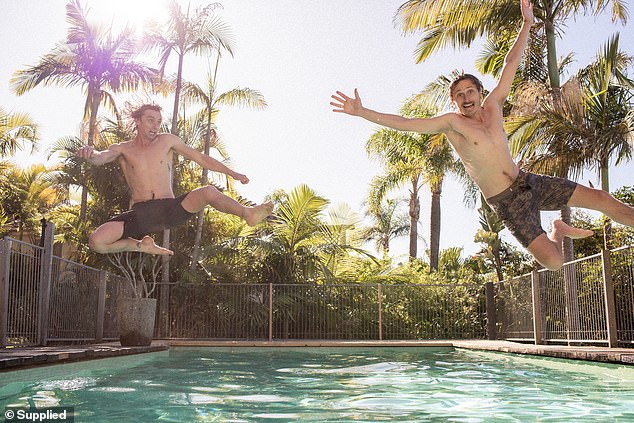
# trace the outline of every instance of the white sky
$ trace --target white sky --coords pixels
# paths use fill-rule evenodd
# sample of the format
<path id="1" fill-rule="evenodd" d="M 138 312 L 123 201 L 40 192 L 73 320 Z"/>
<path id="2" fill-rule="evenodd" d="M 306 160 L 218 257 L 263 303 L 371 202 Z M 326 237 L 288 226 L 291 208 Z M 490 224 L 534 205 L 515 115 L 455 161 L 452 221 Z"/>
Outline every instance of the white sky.
<path id="1" fill-rule="evenodd" d="M 217 122 L 219 133 L 227 146 L 235 169 L 250 176 L 251 184 L 237 187 L 242 195 L 256 202 L 275 189 L 289 190 L 304 182 L 333 204 L 346 203 L 359 213 L 372 178 L 381 172 L 380 166 L 367 158 L 364 144 L 377 126 L 361 119 L 333 113 L 329 104 L 331 94 L 338 89 L 348 93 L 357 87 L 366 106 L 385 112 L 396 113 L 405 99 L 439 76 L 456 68 L 475 73 L 474 61 L 479 53 L 477 46 L 460 52 L 446 51 L 436 54 L 424 64 L 414 64 L 413 55 L 418 37 L 404 36 L 393 25 L 394 12 L 405 0 L 226 0 L 218 13 L 231 28 L 235 37 L 235 57 L 224 57 L 220 64 L 219 85 L 222 92 L 239 86 L 260 90 L 270 105 L 264 112 L 224 107 Z M 58 138 L 77 134 L 83 111 L 84 98 L 80 88 L 37 88 L 18 98 L 9 91 L 9 78 L 15 70 L 34 64 L 66 35 L 65 0 L 1 0 L 0 35 L 4 53 L 0 67 L 0 105 L 10 111 L 27 112 L 41 126 L 42 149 Z M 631 26 L 612 25 L 606 17 L 569 21 L 564 38 L 558 41 L 558 56 L 575 51 L 575 68 L 586 65 L 614 32 L 621 31 L 621 48 L 634 56 L 634 31 Z M 445 184 L 441 201 L 442 213 L 441 249 L 462 245 L 467 255 L 479 250 L 472 238 L 479 226 L 477 211 L 466 209 L 462 203 L 462 188 L 450 178 Z M 82 4 L 91 6 L 90 20 L 142 22 L 146 18 L 163 16 L 163 2 L 148 0 L 84 0 Z M 198 83 L 204 83 L 210 60 L 189 55 L 185 62 L 185 78 Z M 633 163 L 628 163 L 611 171 L 612 191 L 623 185 L 632 185 Z M 421 217 L 419 232 L 428 240 L 430 198 L 426 191 L 421 198 Z M 408 239 L 402 238 L 392 244 L 392 255 L 405 257 Z M 171 112 L 171 99 L 155 98 L 163 106 L 166 119 Z M 43 161 L 43 154 L 32 157 L 20 156 L 19 162 Z M 595 173 L 588 173 L 581 182 L 597 181 Z M 493 79 L 483 78 L 486 89 L 493 88 Z M 425 243 L 420 241 L 418 255 L 424 255 Z M 504 239 L 517 245 L 510 234 L 505 231 Z M 546 214 L 543 221 L 546 227 L 554 214 Z M 405 192 L 393 196 L 406 196 Z"/>

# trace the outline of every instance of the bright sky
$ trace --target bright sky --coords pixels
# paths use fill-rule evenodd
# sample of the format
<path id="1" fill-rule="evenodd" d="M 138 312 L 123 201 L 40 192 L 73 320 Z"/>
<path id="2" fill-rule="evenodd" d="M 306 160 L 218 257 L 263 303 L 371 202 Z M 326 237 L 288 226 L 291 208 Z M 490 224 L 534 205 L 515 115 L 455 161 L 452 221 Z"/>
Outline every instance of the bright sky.
<path id="1" fill-rule="evenodd" d="M 414 64 L 413 53 L 418 40 L 416 36 L 403 36 L 393 25 L 394 12 L 405 0 L 331 0 L 309 1 L 285 0 L 224 0 L 218 13 L 232 29 L 235 37 L 235 57 L 224 57 L 220 64 L 219 81 L 221 92 L 240 86 L 262 91 L 270 107 L 263 111 L 223 108 L 217 122 L 219 133 L 227 146 L 235 169 L 248 175 L 251 183 L 237 187 L 242 195 L 256 202 L 275 189 L 289 190 L 304 182 L 333 204 L 346 203 L 360 213 L 371 179 L 382 171 L 365 153 L 365 143 L 377 126 L 361 119 L 333 113 L 329 104 L 331 94 L 338 89 L 348 93 L 357 87 L 366 106 L 385 112 L 395 113 L 406 98 L 419 91 L 438 76 L 456 68 L 475 73 L 473 63 L 479 52 L 477 47 L 461 52 L 444 51 L 423 64 Z M 58 42 L 66 35 L 65 0 L 2 0 L 3 11 L 0 17 L 0 37 L 4 52 L 0 72 L 0 105 L 11 111 L 27 112 L 41 127 L 42 149 L 57 138 L 77 134 L 83 111 L 84 98 L 80 88 L 37 88 L 18 98 L 9 91 L 9 78 L 15 70 L 34 64 Z M 606 17 L 585 18 L 569 22 L 563 39 L 558 41 L 558 56 L 575 51 L 575 68 L 586 65 L 614 32 L 621 31 L 621 48 L 634 56 L 634 32 L 630 23 L 626 27 L 612 25 Z M 477 211 L 463 207 L 461 186 L 450 178 L 445 184 L 441 201 L 442 213 L 441 248 L 463 246 L 467 255 L 480 249 L 472 240 L 479 226 Z M 92 20 L 141 22 L 148 17 L 161 17 L 164 13 L 161 0 L 83 0 L 82 4 L 90 6 Z M 185 62 L 185 78 L 203 84 L 210 64 L 207 58 L 188 56 Z M 611 189 L 633 184 L 633 164 L 629 163 L 611 171 Z M 421 198 L 421 221 L 418 231 L 428 240 L 430 198 L 426 191 Z M 393 242 L 392 254 L 403 257 L 407 252 L 407 238 Z M 155 98 L 163 106 L 166 120 L 171 110 L 171 99 Z M 42 159 L 42 155 L 19 158 L 21 163 Z M 596 183 L 597 175 L 589 172 L 582 180 Z M 483 78 L 486 89 L 493 88 L 493 79 Z M 422 240 L 419 244 L 419 255 L 423 255 L 426 246 Z M 543 221 L 546 226 L 554 215 L 546 214 Z M 505 240 L 516 243 L 505 230 Z"/>

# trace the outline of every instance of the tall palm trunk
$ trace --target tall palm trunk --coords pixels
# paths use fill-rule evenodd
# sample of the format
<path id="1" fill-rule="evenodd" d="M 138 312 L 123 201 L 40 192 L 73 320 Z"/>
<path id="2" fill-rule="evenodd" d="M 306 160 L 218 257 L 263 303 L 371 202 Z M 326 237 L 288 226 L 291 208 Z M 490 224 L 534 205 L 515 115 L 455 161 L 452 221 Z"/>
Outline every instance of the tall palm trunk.
<path id="1" fill-rule="evenodd" d="M 418 223 L 420 216 L 420 202 L 418 192 L 418 186 L 417 181 L 413 181 L 412 187 L 412 191 L 410 192 L 409 209 L 410 223 L 409 246 L 409 253 L 410 259 L 415 259 L 417 255 L 417 247 L 418 235 L 417 231 Z"/>
<path id="2" fill-rule="evenodd" d="M 93 82 L 88 90 L 89 112 L 89 123 L 87 140 L 88 146 L 94 146 L 94 141 L 96 129 L 97 115 L 100 103 L 100 90 L 98 82 Z M 85 222 L 87 211 L 87 205 L 88 189 L 85 184 L 82 184 L 81 191 L 80 214 L 80 222 Z"/>
<path id="3" fill-rule="evenodd" d="M 162 265 L 161 284 L 159 287 L 159 305 L 160 321 L 159 328 L 163 328 L 163 335 L 167 335 L 169 320 L 168 311 L 169 313 L 169 300 L 170 292 L 169 288 L 170 276 L 169 255 L 163 255 L 161 258 Z M 182 73 L 184 54 L 180 54 L 179 57 L 175 94 L 171 126 L 170 132 L 175 135 L 178 135 L 178 113 L 180 101 L 180 95 L 182 84 Z M 170 236 L 171 232 L 169 228 L 163 231 L 163 247 L 169 249 L 170 247 Z M 173 184 L 174 163 L 172 163 L 172 168 L 170 178 Z"/>
<path id="4" fill-rule="evenodd" d="M 609 165 L 609 160 L 606 158 L 602 158 L 600 164 L 600 169 L 599 169 L 601 181 L 601 189 L 609 193 L 609 175 L 608 171 Z M 604 234 L 604 248 L 607 250 L 611 249 L 612 245 L 612 227 L 611 220 L 607 217 L 605 217 L 603 230 Z"/>
<path id="5" fill-rule="evenodd" d="M 556 110 L 561 109 L 561 86 L 556 49 L 556 36 L 554 23 L 552 19 L 545 19 L 545 29 L 547 45 L 547 63 L 550 83 L 552 91 L 553 104 Z M 563 270 L 566 310 L 566 319 L 569 336 L 575 337 L 580 325 L 579 318 L 578 292 L 576 278 L 576 274 L 574 267 L 564 266 Z M 562 252 L 565 263 L 574 260 L 574 247 L 572 239 L 565 237 L 562 246 Z M 571 224 L 571 211 L 568 206 L 564 206 L 560 212 L 561 220 L 567 224 Z M 568 178 L 569 168 L 560 169 L 559 176 L 564 178 Z"/>
<path id="6" fill-rule="evenodd" d="M 549 80 L 552 92 L 553 103 L 556 110 L 561 108 L 561 84 L 557 58 L 556 41 L 555 26 L 552 20 L 547 19 L 544 21 L 545 27 L 547 49 L 547 63 Z M 574 259 L 574 251 L 572 239 L 564 238 L 562 250 L 565 263 Z M 562 209 L 560 214 L 562 221 L 568 224 L 572 223 L 570 210 L 567 206 Z M 558 176 L 568 178 L 569 169 L 563 169 Z"/>
<path id="7" fill-rule="evenodd" d="M 178 116 L 180 101 L 180 97 L 182 86 L 182 74 L 184 58 L 184 52 L 183 54 L 179 54 L 177 75 L 175 91 L 174 96 L 175 95 L 172 116 L 171 129 L 171 133 L 178 136 Z"/>
<path id="8" fill-rule="evenodd" d="M 441 211 L 440 202 L 442 189 L 440 184 L 432 184 L 431 202 L 430 223 L 430 267 L 432 271 L 437 271 L 439 263 L 439 243 L 440 237 Z"/>
<path id="9" fill-rule="evenodd" d="M 193 271 L 200 255 L 200 245 L 202 236 L 202 232 L 204 220 L 204 210 L 201 210 L 197 216 L 197 223 L 194 244 L 192 250 L 192 256 L 190 265 L 190 269 Z M 207 115 L 207 133 L 205 138 L 204 151 L 205 156 L 210 154 L 211 145 L 215 145 L 217 133 L 212 127 L 211 107 L 209 107 L 209 112 Z M 220 57 L 220 48 L 218 48 L 212 86 L 215 87 Z M 201 178 L 201 186 L 206 186 L 208 183 L 208 170 L 203 168 Z"/>
<path id="10" fill-rule="evenodd" d="M 194 244 L 192 250 L 192 254 L 190 266 L 190 269 L 194 270 L 200 254 L 200 248 L 204 219 L 204 209 L 197 214 L 197 223 Z M 205 139 L 204 152 L 205 155 L 209 155 L 210 151 L 211 145 L 215 143 L 216 135 L 215 130 L 211 129 L 211 117 L 209 114 L 207 121 L 207 128 L 209 128 L 207 135 Z M 201 182 L 202 186 L 206 186 L 208 183 L 208 173 L 207 169 L 203 169 L 201 177 Z"/>

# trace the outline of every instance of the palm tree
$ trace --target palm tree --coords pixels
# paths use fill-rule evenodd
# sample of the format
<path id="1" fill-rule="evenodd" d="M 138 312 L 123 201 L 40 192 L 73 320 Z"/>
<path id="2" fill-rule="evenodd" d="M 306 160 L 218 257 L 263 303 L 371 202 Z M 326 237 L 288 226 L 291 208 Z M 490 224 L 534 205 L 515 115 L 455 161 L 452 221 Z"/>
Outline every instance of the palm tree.
<path id="1" fill-rule="evenodd" d="M 99 107 L 101 103 L 114 106 L 112 94 L 121 91 L 134 91 L 144 84 L 150 85 L 156 73 L 153 69 L 135 61 L 137 53 L 132 29 L 126 28 L 119 34 L 115 35 L 109 30 L 104 30 L 88 23 L 87 19 L 88 11 L 83 9 L 79 0 L 71 0 L 66 6 L 66 14 L 69 27 L 66 40 L 60 43 L 50 52 L 43 56 L 37 64 L 16 72 L 11 80 L 12 87 L 17 95 L 21 95 L 39 85 L 82 86 L 86 91 L 86 100 L 84 108 L 84 119 L 89 121 L 87 143 L 93 146 Z M 85 218 L 88 191 L 82 185 L 81 219 Z"/>
<path id="2" fill-rule="evenodd" d="M 218 94 L 217 85 L 217 72 L 220 56 L 218 54 L 214 75 L 208 74 L 206 88 L 193 83 L 185 82 L 183 86 L 183 96 L 185 101 L 202 104 L 203 108 L 197 113 L 197 119 L 204 123 L 204 140 L 203 153 L 209 156 L 211 147 L 216 148 L 217 139 L 214 122 L 219 112 L 219 106 L 224 105 L 252 107 L 261 110 L 267 107 L 265 99 L 259 91 L 246 88 L 237 88 Z M 198 258 L 202 233 L 204 210 L 198 213 L 198 220 L 194 244 L 192 251 L 191 267 L 193 270 Z M 203 186 L 208 184 L 208 171 L 204 168 L 200 181 Z M 231 189 L 232 183 L 227 176 L 227 187 Z"/>
<path id="3" fill-rule="evenodd" d="M 324 244 L 324 238 L 321 230 L 323 223 L 321 216 L 328 204 L 328 200 L 316 194 L 312 189 L 305 185 L 300 185 L 288 193 L 282 193 L 278 194 L 276 218 L 267 224 L 261 237 L 261 247 L 266 257 L 268 280 L 279 283 L 300 283 L 314 281 L 318 274 L 318 270 L 326 268 L 319 258 L 318 252 Z"/>
<path id="4" fill-rule="evenodd" d="M 55 189 L 45 178 L 47 170 L 44 165 L 39 164 L 23 169 L 16 167 L 11 167 L 5 170 L 2 185 L 1 203 L 5 214 L 9 217 L 11 225 L 17 229 L 21 240 L 28 234 L 33 242 L 40 219 L 53 207 L 67 201 L 67 197 Z"/>
<path id="5" fill-rule="evenodd" d="M 400 6 L 395 15 L 395 20 L 406 34 L 423 30 L 423 36 L 416 50 L 417 64 L 427 59 L 434 53 L 448 46 L 455 48 L 468 47 L 480 36 L 485 36 L 491 40 L 508 39 L 509 33 L 514 33 L 522 18 L 517 0 L 490 0 L 485 8 L 480 0 L 409 0 Z M 566 20 L 573 18 L 579 13 L 592 10 L 595 15 L 602 13 L 611 3 L 613 22 L 620 20 L 624 25 L 627 19 L 627 8 L 624 0 L 578 0 L 574 1 L 558 0 L 535 0 L 534 5 L 534 13 L 540 23 L 537 29 L 545 37 L 549 81 L 554 91 L 560 87 L 559 80 L 558 59 L 556 49 L 556 36 L 559 29 L 557 25 L 563 26 Z"/>
<path id="6" fill-rule="evenodd" d="M 522 19 L 517 0 L 492 0 L 486 7 L 482 7 L 482 2 L 477 0 L 407 0 L 397 11 L 395 20 L 406 33 L 422 30 L 423 36 L 416 50 L 417 64 L 427 59 L 435 52 L 447 46 L 455 48 L 469 46 L 480 36 L 485 36 L 493 42 L 506 40 L 505 46 L 511 37 L 510 33 L 515 33 L 518 24 Z M 560 77 L 556 47 L 556 37 L 559 30 L 558 25 L 564 26 L 566 20 L 588 10 L 592 10 L 595 15 L 599 14 L 612 4 L 612 22 L 619 20 L 624 24 L 627 18 L 626 2 L 619 0 L 578 0 L 574 1 L 560 0 L 535 0 L 534 13 L 538 21 L 535 31 L 541 34 L 536 39 L 545 45 L 547 73 L 554 104 L 558 107 L 560 95 Z M 564 256 L 568 259 L 573 259 L 572 244 L 567 238 L 564 242 Z M 570 222 L 570 213 L 568 207 L 562 210 L 562 220 Z M 562 168 L 557 172 L 559 176 L 568 177 L 568 169 Z M 539 51 L 534 48 L 528 48 L 529 52 Z M 502 63 L 498 58 L 498 66 Z"/>
<path id="7" fill-rule="evenodd" d="M 386 173 L 373 179 L 370 196 L 370 208 L 379 204 L 389 191 L 400 187 L 407 182 L 410 187 L 409 207 L 410 223 L 410 241 L 409 254 L 412 259 L 416 257 L 418 233 L 417 228 L 420 212 L 419 192 L 424 184 L 429 185 L 432 196 L 430 223 L 430 268 L 437 271 L 438 262 L 440 231 L 440 197 L 446 172 L 456 169 L 458 165 L 453 156 L 452 150 L 442 134 L 418 134 L 399 131 L 387 128 L 381 128 L 372 134 L 366 145 L 366 149 L 369 155 L 384 162 Z M 413 97 L 406 102 L 400 113 L 409 117 L 430 117 L 431 110 L 417 106 L 417 98 Z"/>
<path id="8" fill-rule="evenodd" d="M 21 148 L 24 143 L 30 143 L 32 147 L 36 146 L 38 139 L 38 127 L 27 114 L 21 113 L 10 113 L 0 106 L 0 157 L 4 157 L 8 155 L 13 155 L 17 150 Z"/>
<path id="9" fill-rule="evenodd" d="M 371 219 L 372 225 L 363 231 L 363 237 L 365 241 L 369 241 L 374 240 L 377 250 L 382 251 L 386 256 L 389 252 L 390 242 L 396 238 L 407 234 L 410 228 L 409 216 L 398 212 L 400 201 L 393 199 L 388 199 L 381 202 L 379 207 L 369 208 L 366 215 Z"/>
<path id="10" fill-rule="evenodd" d="M 631 110 L 634 103 L 634 82 L 626 77 L 624 73 L 633 59 L 618 50 L 618 35 L 609 40 L 598 54 L 594 62 L 578 72 L 577 76 L 564 84 L 558 109 L 548 101 L 535 104 L 534 99 L 528 99 L 529 108 L 536 112 L 512 117 L 508 122 L 511 139 L 512 149 L 535 167 L 548 171 L 552 167 L 561 167 L 561 162 L 566 160 L 565 165 L 578 175 L 587 166 L 598 168 L 602 189 L 609 193 L 608 169 L 611 160 L 615 158 L 616 165 L 631 158 L 633 151 L 630 141 L 634 133 L 634 123 Z M 607 247 L 609 243 L 609 226 L 604 233 Z M 526 103 L 519 102 L 518 106 L 526 110 Z"/>
<path id="11" fill-rule="evenodd" d="M 177 134 L 178 124 L 178 115 L 183 78 L 184 58 L 189 52 L 202 56 L 209 56 L 214 52 L 224 50 L 232 54 L 232 42 L 228 28 L 213 12 L 216 8 L 220 7 L 220 3 L 212 3 L 200 8 L 190 11 L 189 2 L 185 12 L 176 0 L 171 0 L 169 4 L 169 17 L 165 28 L 154 27 L 149 30 L 144 43 L 147 48 L 160 50 L 160 71 L 163 76 L 168 60 L 173 52 L 178 58 L 174 104 L 172 115 L 171 133 Z"/>
<path id="12" fill-rule="evenodd" d="M 171 0 L 169 4 L 169 17 L 166 24 L 167 29 L 159 28 L 153 28 L 148 31 L 144 44 L 146 48 L 159 50 L 161 75 L 165 74 L 165 68 L 172 52 L 176 53 L 178 58 L 171 126 L 171 133 L 178 135 L 178 115 L 183 78 L 184 60 L 186 54 L 191 53 L 203 56 L 210 56 L 212 52 L 224 50 L 232 54 L 231 38 L 227 27 L 213 12 L 220 5 L 215 3 L 190 11 L 189 4 L 184 12 L 177 0 Z M 160 288 L 161 301 L 160 306 L 162 310 L 167 307 L 169 274 L 169 256 L 162 256 L 162 284 Z M 166 229 L 163 233 L 163 247 L 170 248 L 170 230 Z"/>
<path id="13" fill-rule="evenodd" d="M 271 199 L 277 204 L 275 218 L 260 229 L 251 229 L 252 242 L 257 243 L 263 265 L 263 280 L 275 283 L 308 283 L 320 280 L 333 281 L 336 275 L 337 267 L 336 262 L 347 251 L 354 251 L 360 254 L 369 255 L 358 247 L 357 238 L 352 235 L 359 223 L 358 218 L 346 207 L 341 206 L 331 211 L 327 220 L 323 216 L 329 201 L 318 195 L 307 185 L 299 185 L 289 193 L 281 191 L 273 194 Z"/>

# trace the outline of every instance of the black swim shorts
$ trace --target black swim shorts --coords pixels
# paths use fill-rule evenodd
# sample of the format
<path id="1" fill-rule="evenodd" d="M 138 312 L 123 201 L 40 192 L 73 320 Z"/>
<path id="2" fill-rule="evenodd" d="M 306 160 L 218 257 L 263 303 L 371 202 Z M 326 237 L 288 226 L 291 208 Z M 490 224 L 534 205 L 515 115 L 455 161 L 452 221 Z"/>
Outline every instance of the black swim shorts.
<path id="1" fill-rule="evenodd" d="M 130 210 L 112 218 L 108 221 L 120 221 L 124 222 L 124 228 L 122 239 L 128 238 L 139 239 L 146 235 L 164 230 L 182 224 L 195 214 L 187 211 L 182 207 L 181 202 L 187 194 L 184 194 L 176 198 L 150 200 L 143 202 L 135 203 Z"/>
<path id="2" fill-rule="evenodd" d="M 535 174 L 521 171 L 511 186 L 504 191 L 486 200 L 502 220 L 510 231 L 525 248 L 539 236 L 545 232 L 541 225 L 540 210 L 548 211 L 559 210 L 567 204 L 577 186 L 575 182 L 562 178 Z"/>

